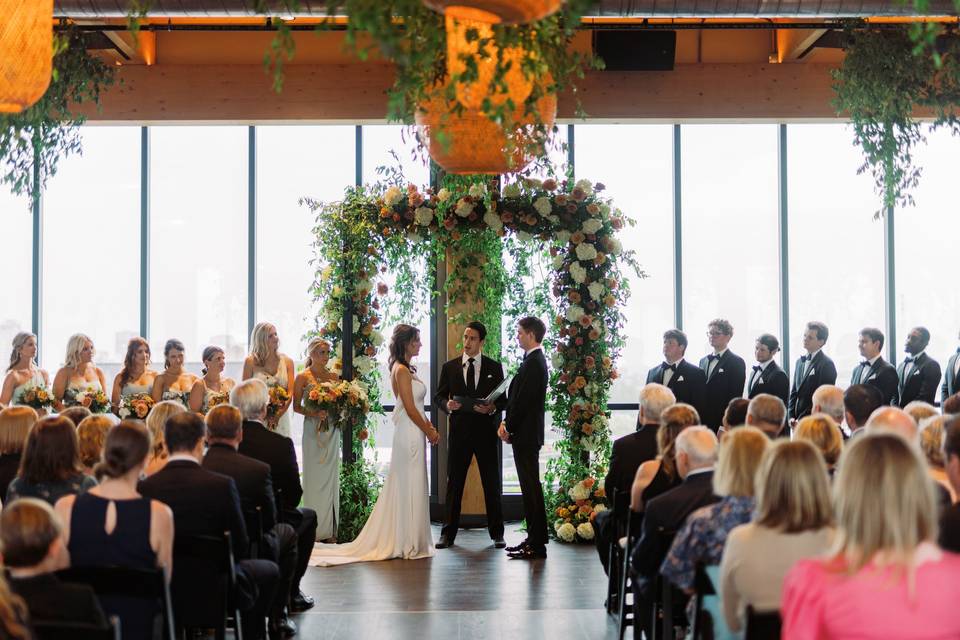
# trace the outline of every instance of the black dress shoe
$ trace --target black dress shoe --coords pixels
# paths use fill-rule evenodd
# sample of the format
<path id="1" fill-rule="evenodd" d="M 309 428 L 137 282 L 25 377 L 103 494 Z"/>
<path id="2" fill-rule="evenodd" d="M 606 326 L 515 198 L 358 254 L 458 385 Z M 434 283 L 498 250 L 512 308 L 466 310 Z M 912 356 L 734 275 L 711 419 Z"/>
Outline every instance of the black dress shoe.
<path id="1" fill-rule="evenodd" d="M 296 624 L 286 616 L 269 621 L 269 636 L 271 640 L 278 639 L 284 639 L 292 637 L 296 635 L 298 630 Z"/>
<path id="2" fill-rule="evenodd" d="M 444 549 L 453 546 L 454 543 L 452 539 L 448 539 L 448 537 L 442 534 L 439 540 L 435 544 L 435 549 Z"/>
<path id="3" fill-rule="evenodd" d="M 528 545 L 527 545 L 518 551 L 507 554 L 512 559 L 532 560 L 539 559 L 546 559 L 547 554 L 545 549 L 536 549 Z"/>
<path id="4" fill-rule="evenodd" d="M 512 553 L 517 552 L 523 549 L 527 545 L 527 541 L 525 540 L 517 545 L 513 546 L 505 547 L 505 549 L 508 553 Z"/>
<path id="5" fill-rule="evenodd" d="M 506 543 L 502 537 L 499 537 L 494 539 L 494 547 L 498 549 L 502 549 L 506 547 Z"/>
<path id="6" fill-rule="evenodd" d="M 299 613 L 307 610 L 313 607 L 315 603 L 313 598 L 306 595 L 301 591 L 298 591 L 298 593 L 291 597 L 289 608 L 292 613 Z"/>

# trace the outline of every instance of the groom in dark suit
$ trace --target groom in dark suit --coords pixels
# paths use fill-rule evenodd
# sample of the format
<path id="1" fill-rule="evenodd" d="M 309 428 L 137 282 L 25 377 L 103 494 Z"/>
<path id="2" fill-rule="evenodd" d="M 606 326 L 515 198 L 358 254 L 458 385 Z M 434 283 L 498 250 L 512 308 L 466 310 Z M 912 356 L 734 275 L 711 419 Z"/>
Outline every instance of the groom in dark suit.
<path id="1" fill-rule="evenodd" d="M 501 503 L 501 468 L 497 436 L 500 413 L 506 405 L 506 395 L 502 396 L 493 404 L 478 404 L 465 409 L 454 397 L 485 398 L 504 380 L 503 366 L 499 362 L 480 353 L 488 331 L 482 323 L 474 321 L 469 323 L 463 332 L 463 354 L 445 363 L 440 371 L 436 400 L 440 409 L 449 414 L 449 437 L 445 523 L 435 548 L 442 549 L 453 545 L 459 526 L 462 498 L 471 459 L 476 456 L 484 494 L 488 530 L 496 548 L 506 547 L 503 537 L 504 528 Z"/>
<path id="2" fill-rule="evenodd" d="M 518 546 L 506 548 L 511 558 L 531 560 L 546 557 L 547 523 L 543 492 L 539 472 L 539 452 L 544 442 L 544 415 L 548 377 L 546 359 L 541 345 L 547 329 L 540 319 L 528 316 L 519 321 L 517 335 L 519 344 L 525 351 L 523 362 L 510 384 L 506 409 L 506 419 L 500 426 L 498 434 L 502 440 L 513 445 L 514 458 L 521 490 L 528 538 Z"/>

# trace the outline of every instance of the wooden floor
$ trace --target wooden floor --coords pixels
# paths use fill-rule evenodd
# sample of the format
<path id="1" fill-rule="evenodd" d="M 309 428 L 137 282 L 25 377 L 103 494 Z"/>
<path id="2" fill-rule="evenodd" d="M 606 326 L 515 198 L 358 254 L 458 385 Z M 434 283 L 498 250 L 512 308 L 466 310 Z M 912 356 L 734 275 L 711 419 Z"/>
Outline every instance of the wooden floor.
<path id="1" fill-rule="evenodd" d="M 413 561 L 397 560 L 323 568 L 309 567 L 301 588 L 316 599 L 316 607 L 295 617 L 302 639 L 384 640 L 417 639 L 591 640 L 617 637 L 615 621 L 602 609 L 607 583 L 594 546 L 549 544 L 547 560 L 531 561 L 509 560 L 503 551 L 494 549 L 485 530 L 461 530 L 452 549 L 438 550 L 433 558 Z M 508 523 L 506 537 L 507 545 L 519 542 L 525 536 Z M 434 540 L 440 532 L 434 527 Z"/>

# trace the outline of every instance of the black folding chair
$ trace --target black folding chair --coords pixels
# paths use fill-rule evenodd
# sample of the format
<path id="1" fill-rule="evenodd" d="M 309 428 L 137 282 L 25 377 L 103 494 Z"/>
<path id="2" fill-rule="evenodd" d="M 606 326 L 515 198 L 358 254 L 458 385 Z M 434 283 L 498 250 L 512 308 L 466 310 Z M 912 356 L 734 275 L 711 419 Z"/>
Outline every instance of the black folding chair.
<path id="1" fill-rule="evenodd" d="M 627 530 L 630 525 L 630 510 L 629 506 L 630 492 L 615 490 L 612 499 L 611 521 L 610 525 L 613 529 L 613 542 L 608 549 L 608 580 L 606 600 L 606 610 L 609 615 L 619 611 L 619 601 L 624 595 L 619 591 L 621 584 L 620 576 L 623 566 L 623 557 L 624 551 L 619 544 L 619 540 L 627 535 Z"/>
<path id="2" fill-rule="evenodd" d="M 704 565 L 697 564 L 694 584 L 695 594 L 695 603 L 694 616 L 690 623 L 692 627 L 692 640 L 710 640 L 714 637 L 712 620 L 709 615 L 703 611 L 703 598 L 707 596 L 716 595 L 717 591 L 712 581 L 707 573 Z"/>
<path id="3" fill-rule="evenodd" d="M 262 507 L 258 505 L 252 510 L 245 510 L 243 514 L 250 541 L 249 557 L 252 559 L 259 559 L 261 551 L 261 544 L 264 533 Z"/>
<path id="4" fill-rule="evenodd" d="M 73 567 L 56 572 L 57 577 L 64 582 L 85 584 L 91 587 L 99 597 L 119 597 L 140 599 L 158 604 L 163 616 L 164 636 L 167 640 L 175 640 L 174 629 L 174 617 L 170 591 L 162 569 L 142 569 L 112 566 L 87 566 L 85 567 Z M 120 631 L 122 635 L 122 620 Z"/>
<path id="5" fill-rule="evenodd" d="M 120 623 L 116 616 L 110 616 L 108 623 L 103 626 L 70 622 L 32 621 L 31 625 L 33 629 L 35 640 L 121 640 Z"/>
<path id="6" fill-rule="evenodd" d="M 779 611 L 763 612 L 758 612 L 754 610 L 752 606 L 748 606 L 746 612 L 746 617 L 745 640 L 780 640 L 781 634 L 782 619 Z"/>
<path id="7" fill-rule="evenodd" d="M 180 535 L 175 538 L 172 589 L 178 632 L 185 631 L 188 635 L 195 629 L 214 629 L 217 640 L 225 640 L 227 628 L 232 628 L 235 640 L 243 640 L 237 594 L 237 578 L 229 530 L 220 536 L 192 535 Z"/>
<path id="8" fill-rule="evenodd" d="M 618 545 L 621 550 L 623 557 L 619 578 L 619 590 L 620 594 L 618 614 L 618 639 L 623 640 L 627 628 L 635 625 L 634 598 L 632 594 L 633 582 L 631 575 L 631 551 L 637 539 L 632 529 L 628 527 L 626 536 L 618 539 Z"/>

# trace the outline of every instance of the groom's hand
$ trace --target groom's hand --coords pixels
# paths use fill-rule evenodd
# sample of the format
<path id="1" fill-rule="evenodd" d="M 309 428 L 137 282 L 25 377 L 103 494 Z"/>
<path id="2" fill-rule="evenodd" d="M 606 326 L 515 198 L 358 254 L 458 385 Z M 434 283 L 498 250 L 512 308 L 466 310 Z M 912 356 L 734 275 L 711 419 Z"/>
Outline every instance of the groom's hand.
<path id="1" fill-rule="evenodd" d="M 509 433 L 506 429 L 505 422 L 501 422 L 498 431 L 498 435 L 504 443 L 510 443 L 510 437 Z"/>

